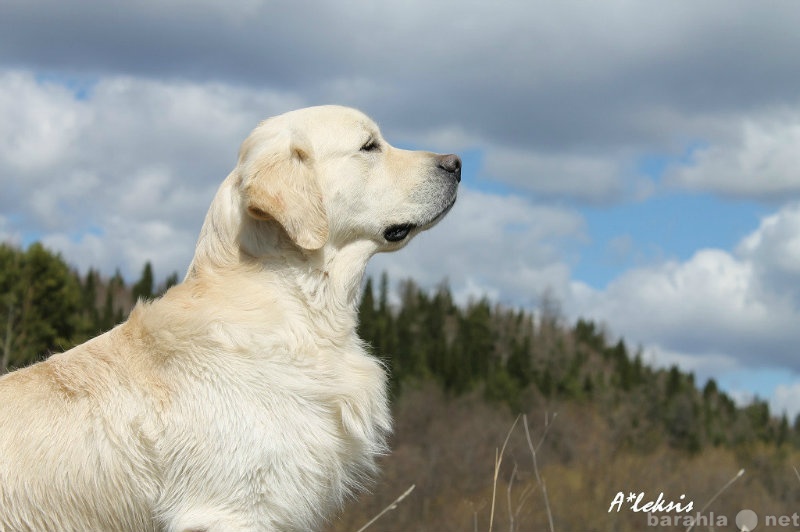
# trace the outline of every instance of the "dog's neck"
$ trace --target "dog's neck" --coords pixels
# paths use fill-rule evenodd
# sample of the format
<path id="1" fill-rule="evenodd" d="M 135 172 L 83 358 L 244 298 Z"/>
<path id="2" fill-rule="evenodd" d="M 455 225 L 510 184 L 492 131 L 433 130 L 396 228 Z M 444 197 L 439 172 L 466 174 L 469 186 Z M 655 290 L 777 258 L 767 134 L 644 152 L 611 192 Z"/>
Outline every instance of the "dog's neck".
<path id="1" fill-rule="evenodd" d="M 310 310 L 315 314 L 314 319 L 325 321 L 328 327 L 342 334 L 353 334 L 358 322 L 358 311 L 362 282 L 367 262 L 373 253 L 369 243 L 359 242 L 340 248 L 328 245 L 319 250 L 310 253 L 307 261 L 290 265 L 295 274 L 290 276 L 307 303 Z"/>
<path id="2" fill-rule="evenodd" d="M 344 244 L 328 243 L 321 249 L 312 251 L 301 250 L 290 241 L 285 233 L 275 222 L 256 220 L 244 213 L 236 189 L 236 177 L 232 173 L 221 186 L 208 212 L 198 240 L 196 252 L 185 279 L 189 281 L 210 275 L 223 275 L 227 272 L 239 271 L 255 278 L 262 277 L 264 286 L 284 289 L 290 296 L 304 300 L 311 321 L 341 337 L 354 335 L 362 283 L 367 261 L 376 251 L 375 244 L 369 240 Z"/>

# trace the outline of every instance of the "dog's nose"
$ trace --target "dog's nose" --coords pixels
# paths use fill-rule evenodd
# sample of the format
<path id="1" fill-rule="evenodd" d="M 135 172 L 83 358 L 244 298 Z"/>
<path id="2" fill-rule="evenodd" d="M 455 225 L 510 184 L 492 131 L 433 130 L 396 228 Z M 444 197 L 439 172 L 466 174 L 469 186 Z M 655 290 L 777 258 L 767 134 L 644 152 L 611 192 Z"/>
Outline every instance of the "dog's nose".
<path id="1" fill-rule="evenodd" d="M 457 155 L 451 154 L 439 156 L 438 167 L 453 175 L 458 183 L 461 181 L 461 169 L 462 165 L 461 160 Z"/>

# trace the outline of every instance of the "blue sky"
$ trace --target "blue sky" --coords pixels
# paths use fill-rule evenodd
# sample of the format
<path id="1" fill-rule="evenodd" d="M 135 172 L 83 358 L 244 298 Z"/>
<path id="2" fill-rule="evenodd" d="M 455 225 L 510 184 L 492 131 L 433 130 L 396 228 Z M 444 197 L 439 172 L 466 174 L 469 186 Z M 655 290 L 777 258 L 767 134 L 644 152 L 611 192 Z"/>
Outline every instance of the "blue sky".
<path id="1" fill-rule="evenodd" d="M 742 402 L 755 394 L 770 401 L 774 411 L 800 414 L 800 201 L 800 34 L 800 5 L 791 2 L 759 3 L 733 1 L 638 3 L 507 2 L 502 5 L 456 2 L 390 2 L 372 5 L 318 3 L 313 11 L 289 1 L 194 2 L 189 13 L 183 0 L 121 4 L 111 11 L 101 0 L 45 1 L 5 6 L 0 30 L 0 239 L 22 244 L 41 239 L 78 268 L 97 267 L 135 279 L 148 259 L 161 278 L 187 267 L 203 216 L 219 183 L 232 168 L 240 142 L 260 119 L 306 105 L 337 103 L 359 107 L 377 120 L 389 141 L 399 146 L 459 153 L 464 161 L 463 181 L 457 205 L 441 224 L 396 254 L 376 257 L 368 270 L 433 286 L 446 277 L 460 301 L 485 294 L 499 302 L 533 308 L 545 291 L 558 297 L 566 319 L 591 318 L 644 351 L 651 363 L 695 371 L 701 383 L 712 377 Z"/>
<path id="2" fill-rule="evenodd" d="M 761 218 L 770 211 L 767 206 L 754 202 L 722 198 L 706 193 L 667 192 L 644 200 L 603 208 L 589 208 L 584 211 L 589 241 L 579 249 L 581 257 L 574 271 L 575 278 L 601 290 L 622 271 L 639 265 L 671 259 L 682 261 L 689 259 L 698 249 L 709 248 L 731 249 L 758 225 Z"/>
<path id="3" fill-rule="evenodd" d="M 640 265 L 669 259 L 686 260 L 698 249 L 707 248 L 732 249 L 743 238 L 758 226 L 760 219 L 771 211 L 773 206 L 762 202 L 739 198 L 726 197 L 706 192 L 693 192 L 671 189 L 659 183 L 667 166 L 685 163 L 686 158 L 648 154 L 642 158 L 639 170 L 653 181 L 653 191 L 643 197 L 597 205 L 580 205 L 557 199 L 552 201 L 580 211 L 585 221 L 585 234 L 567 246 L 574 260 L 572 273 L 573 277 L 597 289 L 602 289 L 622 271 Z M 515 193 L 515 188 L 504 183 L 481 177 L 482 157 L 480 151 L 471 150 L 461 154 L 464 162 L 464 186 L 492 194 L 508 196 Z"/>

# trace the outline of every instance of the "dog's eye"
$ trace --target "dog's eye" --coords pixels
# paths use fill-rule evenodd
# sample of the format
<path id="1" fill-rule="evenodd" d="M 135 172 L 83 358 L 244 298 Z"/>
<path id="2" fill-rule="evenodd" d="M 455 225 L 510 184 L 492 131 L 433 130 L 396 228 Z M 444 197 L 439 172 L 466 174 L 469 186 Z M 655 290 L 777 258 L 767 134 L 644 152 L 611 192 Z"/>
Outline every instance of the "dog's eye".
<path id="1" fill-rule="evenodd" d="M 380 151 L 380 145 L 374 138 L 370 137 L 370 138 L 360 149 L 360 151 L 365 152 Z"/>

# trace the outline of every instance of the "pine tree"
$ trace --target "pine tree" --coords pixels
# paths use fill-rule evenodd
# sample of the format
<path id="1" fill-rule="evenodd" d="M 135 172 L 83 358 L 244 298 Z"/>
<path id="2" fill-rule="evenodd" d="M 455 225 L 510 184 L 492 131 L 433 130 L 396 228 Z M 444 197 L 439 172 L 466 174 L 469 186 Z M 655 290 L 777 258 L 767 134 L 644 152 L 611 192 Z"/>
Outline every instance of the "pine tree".
<path id="1" fill-rule="evenodd" d="M 582 319 L 578 319 L 574 329 L 574 333 L 577 341 L 586 345 L 598 352 L 603 352 L 606 342 L 603 333 L 598 330 L 594 322 Z"/>
<path id="2" fill-rule="evenodd" d="M 468 389 L 474 382 L 483 380 L 488 376 L 490 360 L 494 353 L 494 336 L 491 325 L 491 309 L 488 300 L 484 298 L 476 303 L 470 304 L 466 310 L 459 318 L 459 324 L 457 336 L 455 341 L 456 357 L 454 357 L 454 367 L 448 379 L 452 388 L 458 392 Z"/>
<path id="3" fill-rule="evenodd" d="M 82 332 L 85 339 L 93 336 L 102 331 L 100 327 L 100 312 L 98 308 L 98 288 L 101 282 L 99 273 L 90 267 L 81 285 L 82 293 L 81 292 L 82 322 Z"/>
<path id="4" fill-rule="evenodd" d="M 112 277 L 106 285 L 106 292 L 103 306 L 100 318 L 100 328 L 102 331 L 109 330 L 124 319 L 122 307 L 125 304 L 119 301 L 120 296 L 124 295 L 125 285 L 121 272 L 117 269 Z"/>
<path id="5" fill-rule="evenodd" d="M 716 381 L 712 378 L 707 381 L 707 382 L 703 389 L 703 396 L 706 401 L 712 400 L 718 393 L 718 389 Z"/>
<path id="6" fill-rule="evenodd" d="M 418 289 L 415 283 L 411 280 L 400 283 L 401 306 L 396 321 L 396 333 L 397 343 L 396 348 L 391 354 L 392 366 L 396 379 L 401 380 L 415 374 L 414 369 L 419 358 L 418 340 L 419 325 L 417 321 L 419 315 L 418 294 Z"/>
<path id="7" fill-rule="evenodd" d="M 665 394 L 667 400 L 670 400 L 676 396 L 682 389 L 682 375 L 677 365 L 672 365 L 669 370 L 667 380 Z"/>
<path id="8" fill-rule="evenodd" d="M 378 310 L 379 314 L 383 315 L 389 312 L 388 303 L 389 281 L 387 272 L 383 271 L 381 277 L 380 282 L 379 293 Z"/>
<path id="9" fill-rule="evenodd" d="M 165 280 L 163 286 L 159 291 L 159 295 L 162 295 L 168 291 L 172 287 L 179 284 L 179 274 L 175 271 L 169 276 Z"/>
<path id="10" fill-rule="evenodd" d="M 788 418 L 785 412 L 784 412 L 780 420 L 776 433 L 775 437 L 775 441 L 778 446 L 782 445 L 789 440 L 790 435 L 790 431 Z"/>
<path id="11" fill-rule="evenodd" d="M 0 373 L 5 372 L 9 365 L 14 351 L 18 320 L 21 312 L 20 305 L 19 288 L 22 275 L 21 270 L 22 254 L 7 244 L 0 244 L 0 323 L 2 338 L 2 354 L 0 354 Z"/>
<path id="12" fill-rule="evenodd" d="M 453 308 L 452 298 L 448 284 L 445 282 L 440 284 L 433 298 L 428 302 L 425 297 L 419 299 L 426 302 L 426 307 L 421 314 L 421 336 L 425 343 L 419 347 L 425 353 L 419 360 L 419 366 L 416 372 L 428 371 L 432 374 L 441 377 L 451 372 L 452 362 L 452 351 L 448 345 L 446 333 L 446 321 Z M 427 366 L 422 366 L 423 362 L 427 362 Z"/>
<path id="13" fill-rule="evenodd" d="M 628 354 L 627 347 L 621 338 L 614 347 L 610 351 L 610 357 L 614 363 L 619 386 L 622 390 L 627 391 L 631 389 L 634 378 L 634 369 Z"/>
<path id="14" fill-rule="evenodd" d="M 63 350 L 74 345 L 78 328 L 81 303 L 80 287 L 76 277 L 59 255 L 51 253 L 38 243 L 34 243 L 24 252 L 4 245 L 0 247 L 0 291 L 2 295 L 0 321 L 4 326 L 2 334 L 3 357 L 0 361 L 0 372 L 12 366 L 23 366 L 31 363 L 50 352 Z"/>
<path id="15" fill-rule="evenodd" d="M 135 301 L 142 299 L 149 299 L 153 297 L 154 283 L 154 277 L 151 263 L 148 260 L 145 264 L 141 277 L 137 283 L 132 287 L 132 296 Z"/>
<path id="16" fill-rule="evenodd" d="M 109 282 L 106 291 L 106 295 L 102 312 L 100 318 L 99 325 L 101 330 L 109 330 L 115 325 L 116 321 L 115 315 L 114 292 Z"/>
<path id="17" fill-rule="evenodd" d="M 511 343 L 511 351 L 507 363 L 507 370 L 510 376 L 517 381 L 520 387 L 524 388 L 529 384 L 532 378 L 532 362 L 530 352 L 530 336 L 525 336 L 521 342 L 516 338 L 512 338 Z"/>
<path id="18" fill-rule="evenodd" d="M 359 306 L 359 313 L 358 336 L 375 348 L 375 331 L 377 315 L 375 305 L 372 281 L 372 278 L 367 278 L 362 294 L 361 300 Z"/>
<path id="19" fill-rule="evenodd" d="M 392 310 L 389 305 L 388 300 L 389 283 L 387 273 L 384 271 L 381 276 L 379 290 L 378 305 L 375 317 L 374 330 L 375 345 L 383 358 L 389 358 L 394 356 L 397 349 L 397 337 L 395 323 L 395 317 Z"/>
<path id="20" fill-rule="evenodd" d="M 96 312 L 97 308 L 97 286 L 99 283 L 99 274 L 92 268 L 89 269 L 83 282 L 82 291 L 82 307 L 85 312 L 89 313 Z"/>

